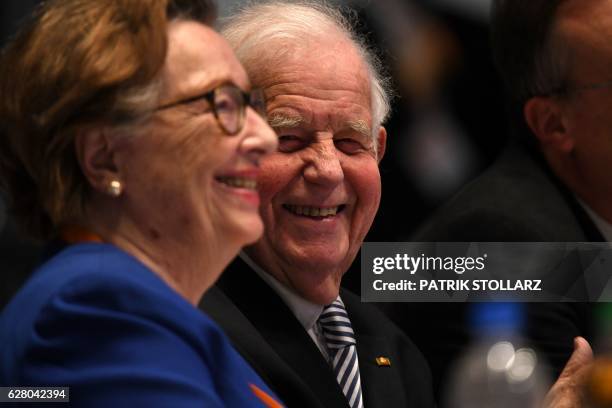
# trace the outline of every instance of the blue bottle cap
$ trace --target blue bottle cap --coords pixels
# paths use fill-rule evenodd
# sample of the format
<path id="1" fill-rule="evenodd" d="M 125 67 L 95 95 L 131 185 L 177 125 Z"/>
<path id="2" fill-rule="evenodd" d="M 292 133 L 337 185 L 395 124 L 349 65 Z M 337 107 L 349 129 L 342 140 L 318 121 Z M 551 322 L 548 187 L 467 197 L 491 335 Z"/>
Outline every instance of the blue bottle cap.
<path id="1" fill-rule="evenodd" d="M 481 334 L 491 334 L 512 332 L 516 333 L 521 331 L 524 326 L 524 305 L 520 303 L 500 302 L 490 302 L 486 303 L 474 303 L 470 305 L 469 314 L 469 321 L 470 325 L 475 332 Z"/>

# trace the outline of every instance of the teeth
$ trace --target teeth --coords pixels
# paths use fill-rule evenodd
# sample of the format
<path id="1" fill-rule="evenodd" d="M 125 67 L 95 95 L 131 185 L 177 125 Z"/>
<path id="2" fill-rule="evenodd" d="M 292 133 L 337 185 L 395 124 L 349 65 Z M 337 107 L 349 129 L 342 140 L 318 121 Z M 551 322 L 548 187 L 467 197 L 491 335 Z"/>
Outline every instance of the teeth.
<path id="1" fill-rule="evenodd" d="M 256 180 L 244 178 L 234 177 L 227 177 L 219 179 L 221 182 L 232 187 L 251 189 L 256 189 L 257 185 Z"/>
<path id="2" fill-rule="evenodd" d="M 338 206 L 334 207 L 323 208 L 319 207 L 314 207 L 291 205 L 284 206 L 290 211 L 298 215 L 303 215 L 313 217 L 322 217 L 333 216 L 337 214 L 339 208 Z"/>

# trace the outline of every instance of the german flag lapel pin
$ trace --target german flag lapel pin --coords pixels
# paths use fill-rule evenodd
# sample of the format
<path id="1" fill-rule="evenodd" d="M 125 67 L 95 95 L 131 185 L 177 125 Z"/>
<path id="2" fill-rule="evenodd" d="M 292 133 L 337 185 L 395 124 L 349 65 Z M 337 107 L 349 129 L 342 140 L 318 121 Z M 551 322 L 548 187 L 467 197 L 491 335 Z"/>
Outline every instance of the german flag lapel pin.
<path id="1" fill-rule="evenodd" d="M 391 366 L 391 362 L 389 358 L 388 357 L 380 356 L 375 359 L 377 366 L 382 367 L 389 367 Z"/>

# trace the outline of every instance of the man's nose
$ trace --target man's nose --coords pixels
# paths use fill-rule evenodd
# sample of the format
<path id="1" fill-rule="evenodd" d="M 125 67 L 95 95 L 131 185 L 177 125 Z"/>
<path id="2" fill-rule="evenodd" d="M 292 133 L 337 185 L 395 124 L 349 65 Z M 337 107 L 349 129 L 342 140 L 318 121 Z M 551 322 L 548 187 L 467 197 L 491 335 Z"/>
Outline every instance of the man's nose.
<path id="1" fill-rule="evenodd" d="M 322 141 L 318 142 L 312 146 L 303 173 L 306 180 L 311 183 L 326 186 L 338 184 L 344 179 L 343 169 L 339 158 L 337 150 L 332 139 Z"/>

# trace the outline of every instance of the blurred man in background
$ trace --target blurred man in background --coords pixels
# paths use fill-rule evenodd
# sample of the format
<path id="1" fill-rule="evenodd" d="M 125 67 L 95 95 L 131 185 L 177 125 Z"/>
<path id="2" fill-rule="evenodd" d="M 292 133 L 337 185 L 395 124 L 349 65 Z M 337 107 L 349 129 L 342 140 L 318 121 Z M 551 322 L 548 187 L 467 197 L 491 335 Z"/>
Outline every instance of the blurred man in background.
<path id="1" fill-rule="evenodd" d="M 492 15 L 492 43 L 494 56 L 510 97 L 511 120 L 516 136 L 499 160 L 479 178 L 465 188 L 439 211 L 414 238 L 415 241 L 460 241 L 591 242 L 612 240 L 612 135 L 609 131 L 612 127 L 612 77 L 609 67 L 612 51 L 608 38 L 612 35 L 612 2 L 595 0 L 495 0 Z M 437 383 L 442 381 L 452 360 L 469 340 L 464 306 L 428 305 L 394 305 L 392 314 L 419 346 L 423 344 Z M 527 315 L 527 335 L 551 365 L 551 375 L 558 375 L 571 353 L 574 337 L 579 335 L 593 341 L 593 306 L 585 303 L 563 303 L 529 304 Z M 583 288 L 580 270 L 577 277 L 558 276 L 568 282 L 568 291 Z M 424 307 L 429 314 L 426 320 L 415 320 L 407 317 L 420 314 Z"/>

